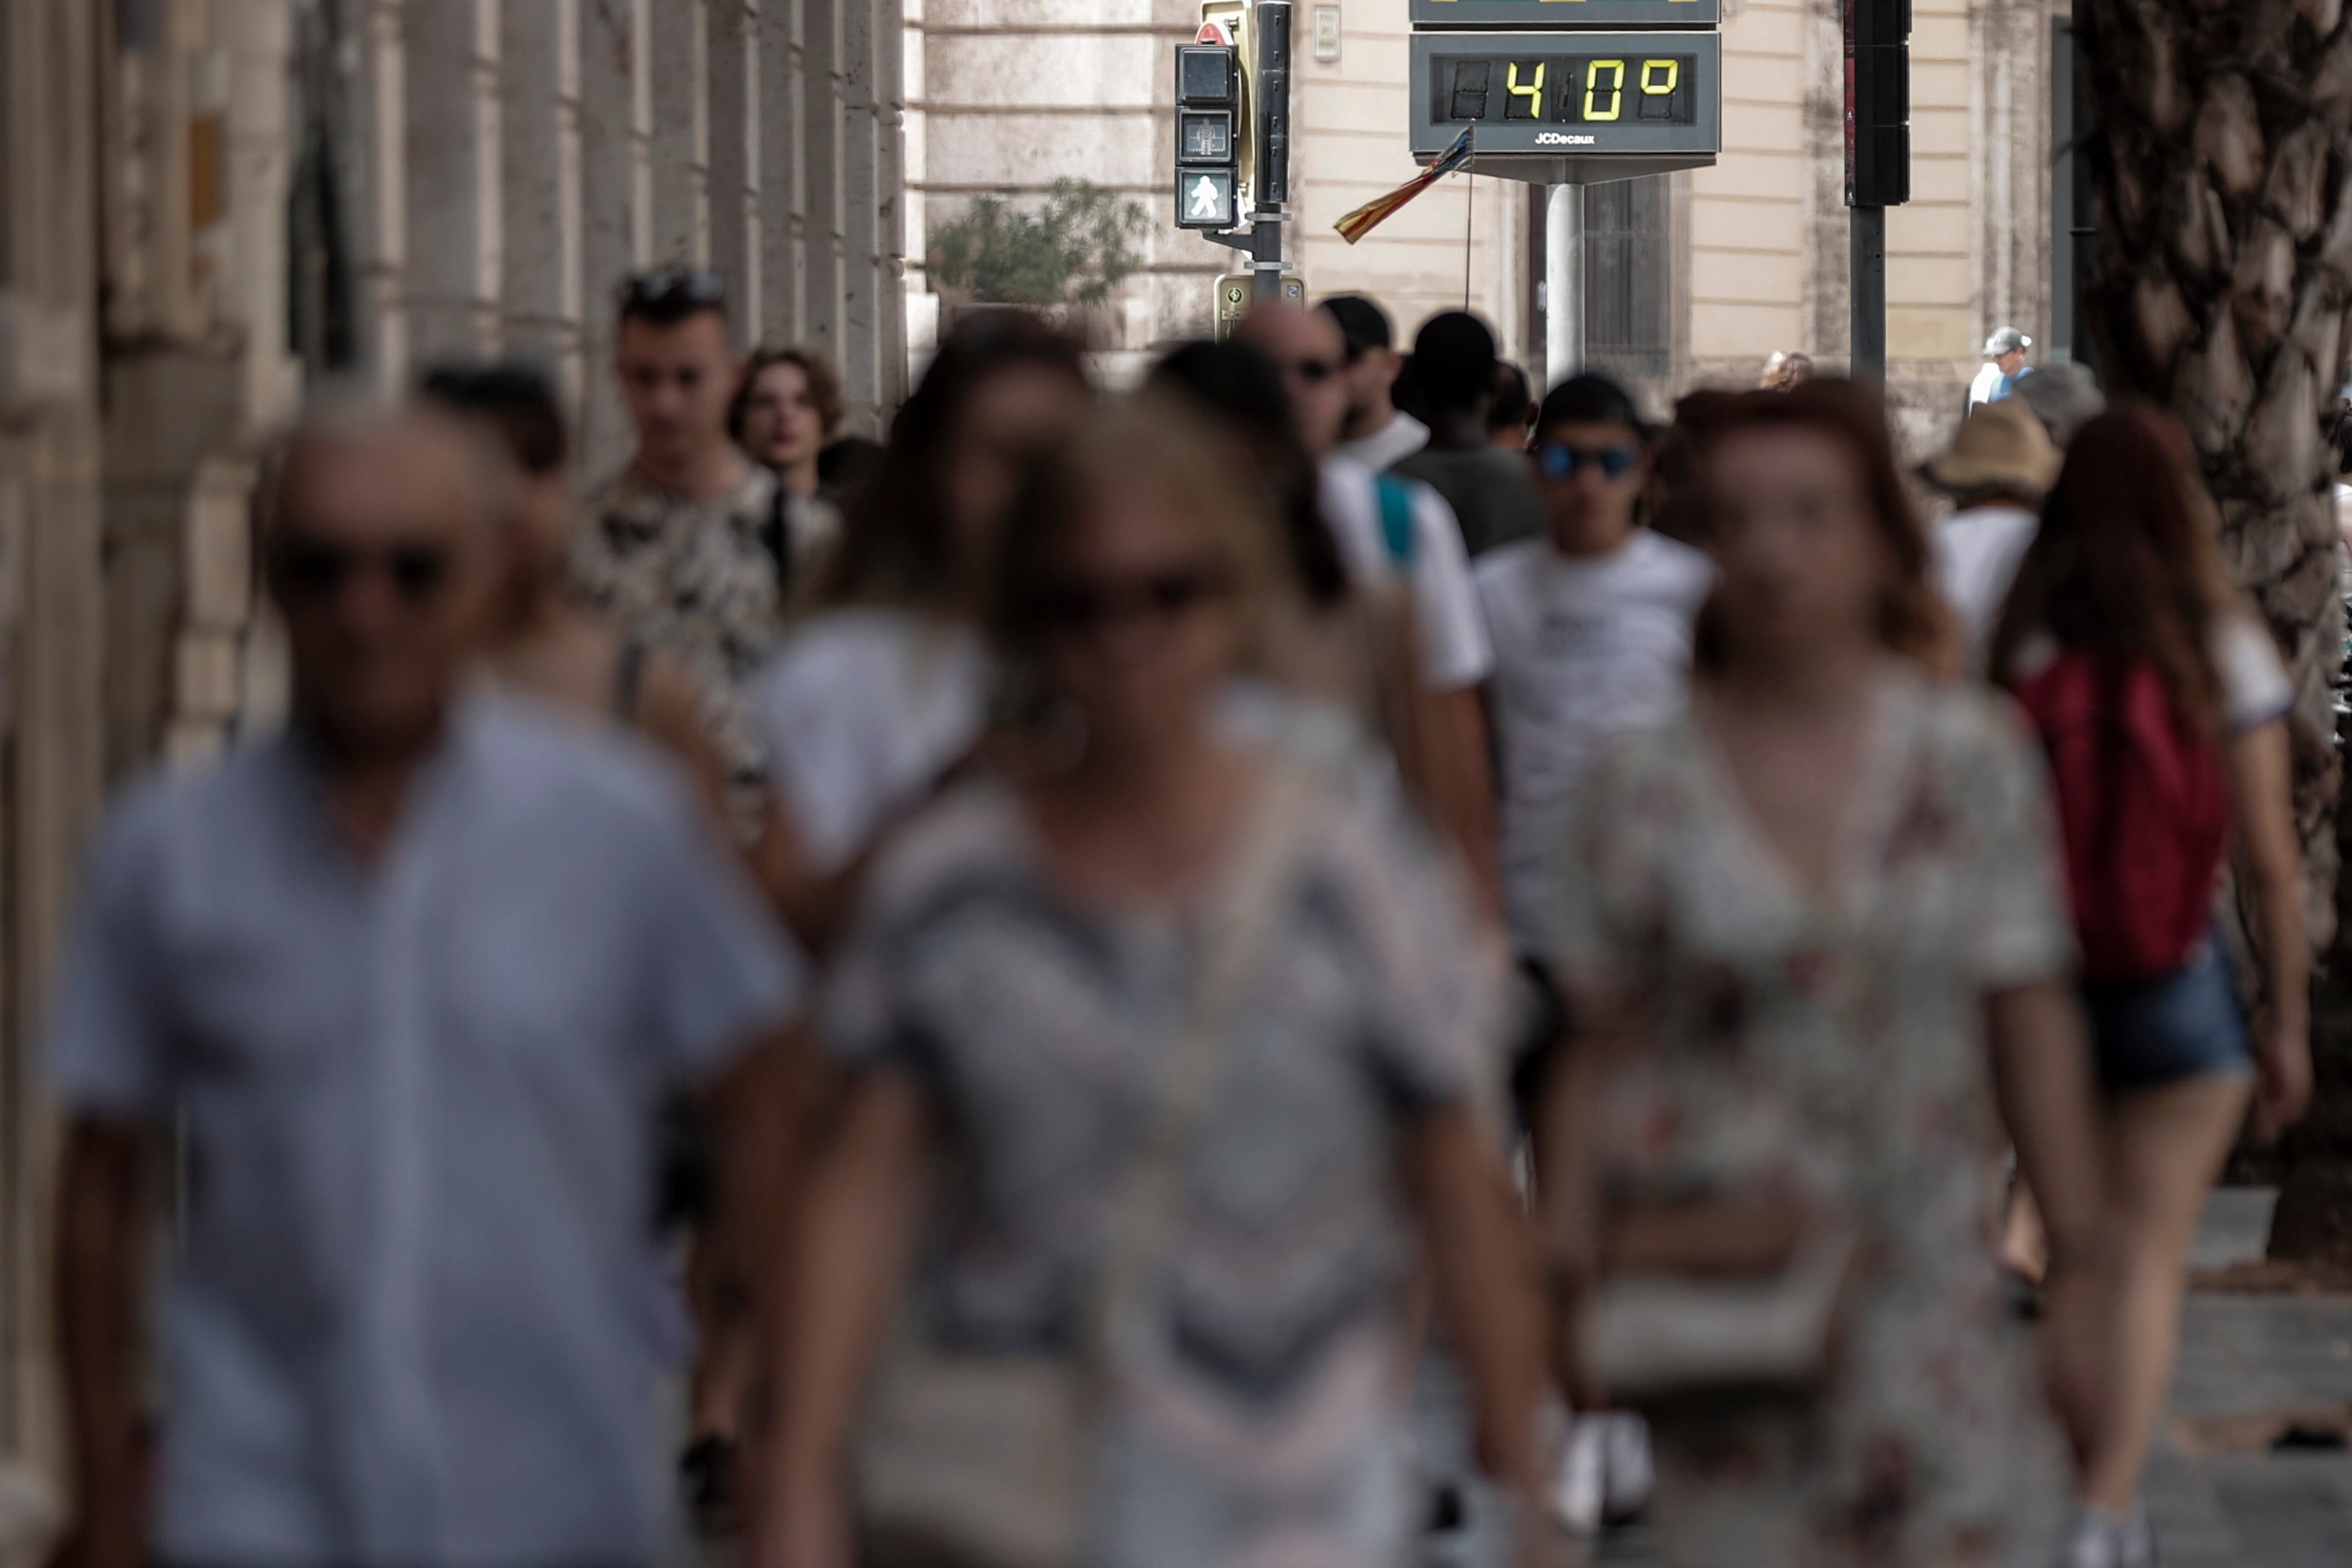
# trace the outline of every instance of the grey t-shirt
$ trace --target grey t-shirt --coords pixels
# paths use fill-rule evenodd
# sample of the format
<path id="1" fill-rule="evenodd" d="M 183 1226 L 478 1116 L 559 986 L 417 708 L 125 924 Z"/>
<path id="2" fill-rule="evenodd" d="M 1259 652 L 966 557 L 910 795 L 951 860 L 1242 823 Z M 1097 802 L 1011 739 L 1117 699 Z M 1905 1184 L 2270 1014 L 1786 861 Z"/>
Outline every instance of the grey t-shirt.
<path id="1" fill-rule="evenodd" d="M 1466 552 L 1475 559 L 1496 547 L 1544 533 L 1548 524 L 1547 512 L 1526 457 L 1492 447 L 1455 451 L 1423 450 L 1396 465 L 1392 472 L 1430 485 L 1450 504 L 1460 525 Z"/>

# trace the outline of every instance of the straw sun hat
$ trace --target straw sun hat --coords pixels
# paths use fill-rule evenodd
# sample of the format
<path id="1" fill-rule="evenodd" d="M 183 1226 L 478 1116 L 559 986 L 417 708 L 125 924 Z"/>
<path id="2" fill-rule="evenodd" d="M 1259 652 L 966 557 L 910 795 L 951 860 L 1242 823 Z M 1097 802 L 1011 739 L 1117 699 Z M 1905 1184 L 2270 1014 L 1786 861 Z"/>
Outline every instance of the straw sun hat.
<path id="1" fill-rule="evenodd" d="M 2063 460 L 2040 420 L 2021 402 L 2013 398 L 1982 405 L 1967 418 L 1949 449 L 1927 460 L 1919 470 L 1930 482 L 1948 491 L 1963 492 L 1999 488 L 2036 499 L 2048 491 L 2058 477 Z"/>

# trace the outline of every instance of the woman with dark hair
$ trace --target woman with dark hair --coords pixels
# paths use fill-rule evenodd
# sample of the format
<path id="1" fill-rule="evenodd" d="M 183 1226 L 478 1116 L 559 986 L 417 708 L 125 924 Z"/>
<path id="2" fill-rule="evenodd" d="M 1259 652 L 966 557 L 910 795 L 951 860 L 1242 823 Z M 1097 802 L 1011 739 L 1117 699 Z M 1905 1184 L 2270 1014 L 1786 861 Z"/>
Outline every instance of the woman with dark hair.
<path id="1" fill-rule="evenodd" d="M 748 455 L 776 476 L 776 495 L 762 539 L 777 570 L 780 601 L 791 605 L 809 572 L 839 534 L 840 514 L 821 492 L 823 451 L 838 437 L 847 408 L 838 372 L 824 351 L 802 345 L 763 345 L 749 356 L 730 413 L 729 432 Z"/>
<path id="2" fill-rule="evenodd" d="M 2098 1217 L 2089 1091 L 2043 786 L 2026 737 L 2001 703 L 1944 678 L 1952 632 L 1927 578 L 1928 552 L 1874 396 L 1846 384 L 1815 382 L 1786 394 L 1748 394 L 1714 423 L 1703 458 L 1716 587 L 1700 618 L 1689 710 L 1619 743 L 1589 774 L 1564 850 L 1554 967 L 1566 994 L 1573 1043 L 1546 1105 L 1559 1147 L 1577 1152 L 1541 1195 L 1580 1371 L 1652 1414 L 1658 1468 L 1656 1516 L 1667 1561 L 1683 1568 L 1957 1568 L 2000 1562 L 2031 1467 L 2053 1467 L 1984 1251 L 1998 1196 L 1990 1174 L 1996 1099 L 2048 1212 L 2060 1268 L 2052 1302 L 2054 1384 L 2074 1420 L 2084 1297 L 2071 1284 Z"/>
<path id="3" fill-rule="evenodd" d="M 1273 363 L 1245 344 L 1194 342 L 1171 351 L 1152 372 L 1148 387 L 1186 405 L 1240 449 L 1255 470 L 1281 529 L 1281 551 L 1301 594 L 1303 612 L 1289 681 L 1281 687 L 1254 682 L 1237 692 L 1232 716 L 1256 731 L 1278 732 L 1304 757 L 1375 788 L 1402 784 L 1408 800 L 1430 814 L 1433 760 L 1424 752 L 1434 727 L 1423 724 L 1409 607 L 1399 593 L 1354 581 L 1324 514 L 1318 468 L 1298 433 L 1289 396 Z"/>
<path id="4" fill-rule="evenodd" d="M 992 663 L 1030 720 L 891 839 L 834 974 L 823 1033 L 848 1083 L 840 1129 L 816 1176 L 797 1255 L 761 1563 L 775 1568 L 1054 1561 L 1094 1568 L 1245 1568 L 1279 1563 L 1398 1568 L 1411 1559 L 1397 1443 L 1417 1258 L 1438 1287 L 1477 1392 L 1483 1455 L 1521 1500 L 1535 1481 L 1536 1308 L 1500 1164 L 1478 1126 L 1485 993 L 1463 906 L 1419 836 L 1230 732 L 1220 709 L 1236 677 L 1279 668 L 1297 595 L 1261 489 L 1184 407 L 1147 395 L 1091 417 L 1024 490 L 997 552 L 985 625 Z"/>
<path id="5" fill-rule="evenodd" d="M 2288 717 L 2295 696 L 2270 635 L 2228 579 L 2217 545 L 2218 522 L 2180 428 L 2165 415 L 2143 407 L 2098 416 L 2077 431 L 1998 626 L 1990 667 L 2034 718 L 2053 761 L 2103 1105 L 2116 1318 L 2104 1419 L 2086 1469 L 2086 1510 L 2071 1563 L 2092 1568 L 2142 1568 L 2155 1560 L 2137 1486 L 2171 1381 L 2189 1254 L 2206 1196 L 2252 1103 L 2256 1132 L 2272 1136 L 2301 1115 L 2310 1094 L 2304 871 L 2292 814 Z M 2218 880 L 2233 844 L 2240 905 L 2248 914 L 2262 968 L 2263 1022 L 2251 1047 L 2212 917 Z"/>
<path id="6" fill-rule="evenodd" d="M 894 422 L 888 447 L 863 488 L 816 589 L 816 613 L 791 637 L 757 684 L 752 712 L 768 750 L 778 822 L 767 838 L 761 870 L 786 919 L 820 951 L 835 931 L 849 877 L 880 826 L 922 800 L 979 737 L 987 705 L 986 665 L 974 627 L 984 569 L 1024 467 L 1060 437 L 1093 398 L 1080 345 L 1032 316 L 992 312 L 952 332 Z"/>

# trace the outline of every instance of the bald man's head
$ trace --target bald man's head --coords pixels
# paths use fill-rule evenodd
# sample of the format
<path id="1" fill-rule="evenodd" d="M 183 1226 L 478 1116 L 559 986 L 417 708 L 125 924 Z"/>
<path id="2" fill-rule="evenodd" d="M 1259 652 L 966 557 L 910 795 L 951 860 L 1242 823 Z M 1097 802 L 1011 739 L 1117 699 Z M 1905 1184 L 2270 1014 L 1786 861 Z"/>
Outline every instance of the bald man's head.
<path id="1" fill-rule="evenodd" d="M 1307 310 L 1285 301 L 1253 309 L 1237 329 L 1236 337 L 1266 357 L 1281 372 L 1302 439 L 1318 462 L 1338 446 L 1349 409 L 1349 392 L 1345 379 L 1346 342 L 1339 323 L 1327 312 Z"/>
<path id="2" fill-rule="evenodd" d="M 504 563 L 499 536 L 513 510 L 511 470 L 482 432 L 436 409 L 373 409 L 345 403 L 316 407 L 288 437 L 267 501 L 264 542 L 271 589 L 285 616 L 299 718 L 335 752 L 363 753 L 412 751 L 428 744 L 488 630 Z"/>

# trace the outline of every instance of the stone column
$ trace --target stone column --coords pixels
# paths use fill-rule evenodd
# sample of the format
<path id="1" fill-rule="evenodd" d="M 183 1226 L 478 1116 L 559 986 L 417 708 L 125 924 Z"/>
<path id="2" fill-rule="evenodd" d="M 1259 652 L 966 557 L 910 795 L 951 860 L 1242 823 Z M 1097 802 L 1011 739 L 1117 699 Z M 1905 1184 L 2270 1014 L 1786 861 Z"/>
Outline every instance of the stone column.
<path id="1" fill-rule="evenodd" d="M 657 264 L 706 266 L 710 258 L 709 205 L 709 0 L 658 0 L 650 6 L 650 82 L 653 254 Z"/>
<path id="2" fill-rule="evenodd" d="M 760 0 L 709 0 L 709 218 L 710 265 L 728 280 L 731 321 L 740 344 L 759 342 L 767 328 L 762 277 L 761 214 L 761 80 Z"/>
<path id="3" fill-rule="evenodd" d="M 574 407 L 583 395 L 583 253 L 581 86 L 581 0 L 502 0 L 500 58 L 505 95 L 500 149 L 504 222 L 502 293 L 505 352 L 547 364 Z"/>
<path id="4" fill-rule="evenodd" d="M 97 286 L 100 266 L 97 145 L 100 8 L 82 0 L 16 0 L 0 9 L 0 1448 L 55 1472 L 58 1457 L 53 1381 L 47 1374 L 48 1216 L 56 1145 L 35 1049 L 77 868 L 100 788 L 103 733 Z"/>
<path id="5" fill-rule="evenodd" d="M 804 129 L 806 92 L 803 38 L 803 0 L 763 0 L 757 16 L 759 110 L 755 131 L 761 196 L 758 231 L 761 312 L 764 335 L 779 340 L 805 335 L 805 312 L 803 235 L 805 224 Z"/>
<path id="6" fill-rule="evenodd" d="M 914 205 L 907 197 L 907 101 L 904 0 L 870 0 L 877 12 L 873 24 L 874 45 L 877 230 L 875 291 L 877 323 L 876 436 L 885 433 L 888 415 L 905 396 L 908 354 L 906 274 L 909 232 L 907 216 Z"/>
<path id="7" fill-rule="evenodd" d="M 837 121 L 841 142 L 841 202 L 842 328 L 835 346 L 843 367 L 844 385 L 853 421 L 865 424 L 874 417 L 879 393 L 879 258 L 886 225 L 877 207 L 882 199 L 877 103 L 879 45 L 876 28 L 877 0 L 845 0 L 841 7 L 841 74 Z"/>
<path id="8" fill-rule="evenodd" d="M 405 121 L 407 117 L 405 7 L 402 0 L 360 0 L 355 9 L 358 71 L 354 88 L 356 145 L 347 150 L 342 167 L 349 182 L 350 239 L 356 283 L 359 359 L 378 386 L 389 392 L 404 385 L 409 376 L 410 336 L 405 296 L 408 248 Z"/>
<path id="9" fill-rule="evenodd" d="M 899 197 L 902 211 L 903 324 L 908 363 L 901 374 L 911 374 L 912 362 L 925 356 L 937 345 L 940 300 L 930 291 L 925 262 L 928 246 L 928 226 L 923 190 L 929 177 L 927 51 L 928 0 L 902 0 L 901 95 L 903 101 Z"/>
<path id="10" fill-rule="evenodd" d="M 503 303 L 501 26 L 499 0 L 428 0 L 404 9 L 404 120 L 402 163 L 407 245 L 401 301 L 407 317 L 407 351 L 418 366 L 437 359 L 486 357 L 498 350 Z"/>
<path id="11" fill-rule="evenodd" d="M 651 0 L 616 0 L 582 6 L 580 70 L 583 395 L 580 444 L 583 473 L 593 479 L 626 460 L 632 442 L 612 372 L 615 290 L 626 277 L 651 263 L 649 138 L 652 109 L 646 71 Z"/>
<path id="12" fill-rule="evenodd" d="M 845 358 L 848 345 L 843 328 L 844 267 L 843 224 L 843 152 L 845 136 L 842 102 L 843 15 L 845 6 L 866 4 L 871 0 L 800 0 L 803 10 L 802 106 L 803 311 L 798 336 Z"/>

